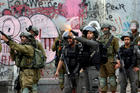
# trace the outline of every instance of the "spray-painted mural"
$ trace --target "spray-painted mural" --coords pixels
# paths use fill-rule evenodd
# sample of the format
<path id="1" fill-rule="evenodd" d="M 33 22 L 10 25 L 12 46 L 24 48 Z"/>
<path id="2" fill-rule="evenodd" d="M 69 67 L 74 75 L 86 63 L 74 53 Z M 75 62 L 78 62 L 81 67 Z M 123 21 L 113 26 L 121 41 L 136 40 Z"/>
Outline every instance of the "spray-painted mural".
<path id="1" fill-rule="evenodd" d="M 139 3 L 131 0 L 0 0 L 0 30 L 9 35 L 17 42 L 20 42 L 19 35 L 22 31 L 26 31 L 27 26 L 33 25 L 37 27 L 39 31 L 39 35 L 37 38 L 42 42 L 44 49 L 45 47 L 46 54 L 48 58 L 46 64 L 47 62 L 46 68 L 42 73 L 42 77 L 47 78 L 52 78 L 55 70 L 54 64 L 52 61 L 54 58 L 55 53 L 51 51 L 51 47 L 55 38 L 59 35 L 60 31 L 66 29 L 65 25 L 70 25 L 73 30 L 79 31 L 79 28 L 85 25 L 88 25 L 91 21 L 95 21 L 101 24 L 105 22 L 109 23 L 113 25 L 118 29 L 112 33 L 118 37 L 124 32 L 129 31 L 129 26 L 131 19 L 135 19 L 139 21 L 138 14 L 139 16 L 137 7 L 140 6 Z M 9 77 L 7 77 L 13 70 L 9 70 L 14 64 L 14 62 L 10 60 L 9 50 L 8 46 L 6 44 L 2 43 L 2 51 L 0 54 L 0 61 L 2 65 L 1 64 L 0 73 L 2 74 L 0 78 L 1 81 L 6 79 L 7 78 L 8 81 Z M 7 65 L 12 65 L 8 67 L 7 66 Z M 2 78 L 5 77 L 4 79 Z"/>

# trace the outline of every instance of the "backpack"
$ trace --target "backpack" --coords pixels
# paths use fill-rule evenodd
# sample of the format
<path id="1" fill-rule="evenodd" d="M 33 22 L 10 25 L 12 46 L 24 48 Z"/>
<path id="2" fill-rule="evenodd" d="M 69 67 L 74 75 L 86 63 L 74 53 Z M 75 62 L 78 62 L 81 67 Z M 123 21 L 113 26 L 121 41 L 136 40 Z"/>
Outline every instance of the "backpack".
<path id="1" fill-rule="evenodd" d="M 15 56 L 15 65 L 18 67 L 28 69 L 39 69 L 44 67 L 45 66 L 46 58 L 43 54 L 43 53 L 39 48 L 38 50 L 37 42 L 36 40 L 36 46 L 34 46 L 32 47 L 34 51 L 33 56 L 33 57 L 25 55 L 21 53 L 17 53 Z"/>
<path id="2" fill-rule="evenodd" d="M 42 52 L 42 51 L 36 48 L 34 48 L 34 54 L 32 62 L 32 68 L 37 69 L 44 68 L 45 66 L 45 60 L 46 62 L 45 57 Z"/>

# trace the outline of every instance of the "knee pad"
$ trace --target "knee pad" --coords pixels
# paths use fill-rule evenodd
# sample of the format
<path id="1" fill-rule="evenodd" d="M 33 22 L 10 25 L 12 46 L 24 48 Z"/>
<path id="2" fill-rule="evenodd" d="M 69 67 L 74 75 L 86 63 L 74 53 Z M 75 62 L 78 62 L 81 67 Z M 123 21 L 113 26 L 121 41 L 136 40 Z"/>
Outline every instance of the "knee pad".
<path id="1" fill-rule="evenodd" d="M 28 88 L 24 88 L 22 91 L 22 93 L 29 93 L 29 89 Z"/>
<path id="2" fill-rule="evenodd" d="M 110 75 L 109 80 L 111 86 L 116 86 L 117 85 L 116 78 L 115 76 L 111 76 Z"/>
<path id="3" fill-rule="evenodd" d="M 99 80 L 100 84 L 100 87 L 103 88 L 106 86 L 107 86 L 107 79 L 105 78 L 101 78 L 101 76 Z"/>
<path id="4" fill-rule="evenodd" d="M 32 85 L 32 89 L 33 91 L 37 91 L 37 84 L 33 84 L 35 85 Z"/>

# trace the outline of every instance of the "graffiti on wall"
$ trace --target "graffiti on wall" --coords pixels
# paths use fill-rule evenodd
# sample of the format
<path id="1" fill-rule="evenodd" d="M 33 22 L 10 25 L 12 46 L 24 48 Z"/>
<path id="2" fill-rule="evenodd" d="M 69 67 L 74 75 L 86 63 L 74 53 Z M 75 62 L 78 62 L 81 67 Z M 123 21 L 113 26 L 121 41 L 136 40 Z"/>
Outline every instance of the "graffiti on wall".
<path id="1" fill-rule="evenodd" d="M 36 38 L 41 41 L 46 52 L 47 58 L 48 58 L 46 63 L 47 63 L 51 62 L 54 58 L 55 56 L 55 52 L 52 52 L 51 48 L 53 43 L 55 39 L 58 35 L 59 31 L 61 31 L 64 25 L 67 24 L 71 25 L 72 29 L 79 31 L 80 26 L 86 25 L 92 21 L 96 20 L 97 21 L 102 24 L 103 22 L 107 22 L 115 26 L 118 29 L 112 33 L 118 37 L 120 37 L 122 33 L 130 30 L 129 28 L 130 22 L 133 18 L 131 14 L 133 14 L 133 11 L 131 11 L 131 7 L 133 7 L 132 2 L 131 0 L 125 2 L 116 0 L 117 1 L 105 0 L 106 1 L 107 2 L 103 2 L 104 0 L 1 0 L 0 3 L 0 30 L 9 35 L 17 42 L 20 42 L 19 34 L 24 31 L 26 31 L 27 26 L 33 25 L 37 27 L 39 31 L 39 36 Z M 9 47 L 5 44 L 3 42 L 2 47 L 2 51 L 0 61 L 6 64 L 12 65 L 15 63 L 10 59 L 9 52 Z M 54 64 L 47 64 L 51 67 L 54 68 Z M 51 71 L 47 71 L 46 74 L 52 73 Z M 51 75 L 44 75 L 46 77 Z"/>
<path id="2" fill-rule="evenodd" d="M 118 28 L 121 28 L 121 31 L 126 31 L 127 30 L 128 32 L 128 27 L 130 22 L 132 19 L 131 13 L 133 13 L 133 11 L 129 10 L 135 5 L 132 5 L 132 2 L 129 2 L 127 3 L 123 1 L 119 1 L 121 2 L 113 2 L 115 3 L 110 2 L 112 3 L 108 2 L 106 4 L 106 12 L 108 16 L 108 19 L 107 20 L 113 21 L 115 25 L 116 23 L 118 25 L 119 23 L 120 27 Z"/>
<path id="3" fill-rule="evenodd" d="M 4 64 L 0 64 L 0 81 L 4 81 L 13 79 L 12 74 L 13 74 L 12 69 L 12 67 L 5 66 Z"/>
<path id="4" fill-rule="evenodd" d="M 70 4 L 70 2 L 68 1 L 62 5 L 63 1 L 59 2 L 59 0 L 57 2 L 53 0 L 13 0 L 9 0 L 5 1 L 2 1 L 0 4 L 1 9 L 0 14 L 1 14 L 0 21 L 0 30 L 7 34 L 7 35 L 11 36 L 14 41 L 19 42 L 20 42 L 20 40 L 19 36 L 21 32 L 26 31 L 25 29 L 29 26 L 32 25 L 36 26 L 39 30 L 39 35 L 38 39 L 42 42 L 43 46 L 45 49 L 47 57 L 47 62 L 49 62 L 52 60 L 53 60 L 55 53 L 51 51 L 51 47 L 55 38 L 58 36 L 58 32 L 57 31 L 56 26 L 52 20 L 52 19 L 57 17 L 57 15 L 59 15 L 64 16 L 69 15 L 69 17 L 74 16 L 72 15 L 77 16 L 78 13 L 79 11 L 74 11 L 73 9 L 77 10 L 77 9 L 72 7 L 70 8 L 66 6 Z M 14 63 L 15 62 L 11 61 L 9 53 L 9 47 L 5 44 L 3 43 L 2 45 L 1 62 L 5 64 L 6 65 L 13 65 Z M 80 24 L 78 23 L 80 22 L 72 24 L 74 29 L 74 27 L 78 27 L 77 24 Z M 69 11 L 70 12 L 65 12 L 63 11 L 66 7 Z M 74 6 L 77 7 L 80 2 L 79 0 L 79 3 L 78 3 Z M 47 74 L 48 74 L 52 71 L 47 71 Z M 49 75 L 44 75 L 44 76 L 48 76 Z M 74 0 L 70 0 L 73 1 L 74 3 Z M 8 7 L 5 7 L 6 5 Z M 73 10 L 73 12 L 70 11 Z M 4 4 L 5 6 L 3 6 Z"/>

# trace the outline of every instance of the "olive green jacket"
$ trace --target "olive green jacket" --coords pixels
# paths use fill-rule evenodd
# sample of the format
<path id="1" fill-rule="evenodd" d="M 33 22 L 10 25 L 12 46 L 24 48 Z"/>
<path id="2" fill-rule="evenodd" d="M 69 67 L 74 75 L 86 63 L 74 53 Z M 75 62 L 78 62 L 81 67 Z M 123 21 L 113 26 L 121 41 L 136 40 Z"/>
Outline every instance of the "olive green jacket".
<path id="1" fill-rule="evenodd" d="M 15 62 L 16 66 L 20 67 L 20 74 L 19 72 L 20 80 L 20 85 L 22 89 L 28 87 L 32 88 L 33 83 L 34 84 L 37 84 L 38 80 L 39 82 L 40 76 L 40 69 L 27 69 L 25 68 L 29 68 L 33 66 L 31 65 L 34 54 L 34 48 L 30 45 L 25 45 L 17 44 L 17 43 L 13 41 L 9 41 L 9 46 L 11 51 L 10 52 L 12 58 Z"/>
<path id="2" fill-rule="evenodd" d="M 133 44 L 136 45 L 138 44 L 138 41 L 140 41 L 140 36 L 139 35 L 140 33 L 138 32 L 134 35 L 133 36 Z"/>
<path id="3" fill-rule="evenodd" d="M 11 57 L 15 62 L 16 66 L 22 68 L 29 68 L 33 65 L 32 64 L 31 65 L 32 61 L 34 54 L 34 50 L 32 46 L 30 45 L 25 45 L 17 44 L 17 43 L 13 41 L 9 41 L 9 46 L 11 51 L 10 52 Z"/>
<path id="4" fill-rule="evenodd" d="M 108 58 L 108 62 L 114 62 L 115 60 L 114 61 L 115 56 L 118 51 L 119 47 L 119 42 L 118 38 L 114 37 L 113 36 L 113 40 L 112 40 L 110 45 L 109 45 L 107 49 L 108 51 L 107 50 Z M 98 40 L 104 44 L 102 45 L 106 45 L 108 41 L 111 36 L 111 34 L 106 35 L 100 36 L 102 37 Z"/>

